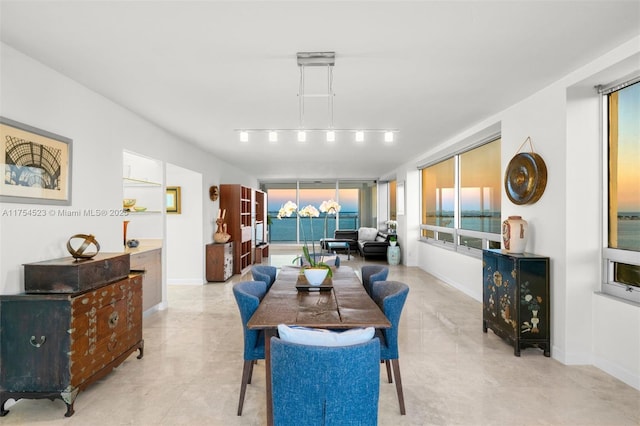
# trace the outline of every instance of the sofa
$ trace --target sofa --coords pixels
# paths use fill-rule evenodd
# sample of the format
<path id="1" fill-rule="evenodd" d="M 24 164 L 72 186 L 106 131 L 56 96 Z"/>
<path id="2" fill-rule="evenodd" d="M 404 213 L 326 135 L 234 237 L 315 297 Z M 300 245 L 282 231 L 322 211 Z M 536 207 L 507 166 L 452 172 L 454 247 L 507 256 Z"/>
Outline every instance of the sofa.
<path id="1" fill-rule="evenodd" d="M 386 257 L 387 253 L 387 249 L 390 245 L 389 240 L 390 234 L 375 228 L 362 227 L 358 229 L 358 251 L 363 258 L 374 257 Z"/>
<path id="2" fill-rule="evenodd" d="M 365 227 L 361 227 L 357 230 L 336 230 L 334 234 L 334 238 L 321 239 L 320 242 L 322 248 L 327 251 L 327 242 L 348 242 L 352 253 L 357 251 L 363 258 L 372 257 L 386 257 L 389 244 L 389 238 L 391 234 L 374 228 Z"/>

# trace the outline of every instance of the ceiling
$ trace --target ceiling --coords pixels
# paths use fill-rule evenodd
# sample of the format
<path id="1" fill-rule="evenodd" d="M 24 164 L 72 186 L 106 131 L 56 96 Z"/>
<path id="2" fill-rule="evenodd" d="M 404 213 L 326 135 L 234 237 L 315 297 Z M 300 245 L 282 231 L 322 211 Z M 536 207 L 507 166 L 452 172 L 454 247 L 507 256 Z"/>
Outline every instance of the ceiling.
<path id="1" fill-rule="evenodd" d="M 0 1 L 1 40 L 176 135 L 253 174 L 260 180 L 355 178 L 379 178 L 403 163 L 414 160 L 442 141 L 517 102 L 599 56 L 640 34 L 640 1 L 405 1 L 102 1 Z M 327 143 L 322 133 L 308 135 L 306 143 L 298 142 L 294 133 L 281 134 L 278 142 L 268 142 L 266 134 L 251 134 L 249 142 L 240 142 L 236 128 L 297 128 L 299 124 L 299 71 L 295 57 L 298 51 L 335 51 L 337 60 L 333 71 L 334 105 L 333 125 L 337 128 L 398 128 L 394 143 L 384 143 L 381 134 L 368 134 L 364 143 L 356 143 L 352 134 L 338 133 L 336 143 Z M 323 128 L 328 125 L 326 99 L 310 99 L 305 108 L 305 124 Z"/>

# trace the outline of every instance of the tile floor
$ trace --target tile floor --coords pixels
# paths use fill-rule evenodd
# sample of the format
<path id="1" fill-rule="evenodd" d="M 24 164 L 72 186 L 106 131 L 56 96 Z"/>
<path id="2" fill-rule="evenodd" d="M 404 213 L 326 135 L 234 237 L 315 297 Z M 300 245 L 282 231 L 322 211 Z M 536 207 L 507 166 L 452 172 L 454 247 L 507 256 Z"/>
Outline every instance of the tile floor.
<path id="1" fill-rule="evenodd" d="M 379 405 L 379 425 L 402 425 L 640 425 L 640 392 L 591 366 L 565 366 L 551 358 L 544 357 L 539 349 L 525 349 L 520 358 L 513 356 L 513 348 L 490 332 L 484 335 L 481 325 L 481 304 L 420 270 L 401 266 L 391 266 L 389 279 L 406 282 L 411 288 L 401 321 L 400 344 L 400 361 L 404 387 L 407 415 L 400 416 L 394 385 L 387 383 L 385 370 L 381 367 L 381 385 Z M 10 413 L 0 419 L 2 425 L 265 425 L 264 361 L 256 366 L 252 383 L 248 388 L 242 417 L 236 415 L 242 364 L 242 331 L 238 312 L 232 292 L 232 284 L 243 279 L 250 279 L 250 274 L 234 277 L 226 283 L 211 283 L 204 286 L 169 286 L 169 309 L 144 317 L 145 356 L 139 361 L 133 355 L 111 374 L 80 393 L 75 403 L 76 414 L 64 419 L 65 405 L 59 400 L 20 400 L 17 404 L 9 403 Z M 290 251 L 272 246 L 270 261 L 278 265 L 289 263 Z M 342 262 L 359 270 L 363 262 L 358 256 L 348 261 Z"/>

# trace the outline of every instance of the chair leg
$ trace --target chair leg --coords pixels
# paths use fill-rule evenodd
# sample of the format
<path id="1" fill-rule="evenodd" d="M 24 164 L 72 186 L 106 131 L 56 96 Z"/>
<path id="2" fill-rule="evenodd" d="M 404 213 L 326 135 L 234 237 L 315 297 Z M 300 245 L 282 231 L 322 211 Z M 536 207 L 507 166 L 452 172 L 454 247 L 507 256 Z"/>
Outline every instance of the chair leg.
<path id="1" fill-rule="evenodd" d="M 395 377 L 396 387 L 401 415 L 406 415 L 402 385 L 400 370 L 399 361 L 398 359 L 394 359 L 390 361 L 393 365 L 393 373 Z"/>
<path id="2" fill-rule="evenodd" d="M 253 367 L 255 363 L 256 365 L 256 361 L 252 361 L 250 364 L 250 368 L 248 376 L 247 384 L 251 384 L 252 379 Z"/>
<path id="3" fill-rule="evenodd" d="M 249 361 L 245 360 L 244 362 L 242 378 L 237 415 L 241 417 L 242 413 L 243 405 L 246 391 L 246 387 L 250 380 L 252 371 L 253 361 L 249 360 Z"/>
<path id="4" fill-rule="evenodd" d="M 385 360 L 386 369 L 389 383 L 393 383 L 391 367 L 390 361 L 389 360 Z"/>

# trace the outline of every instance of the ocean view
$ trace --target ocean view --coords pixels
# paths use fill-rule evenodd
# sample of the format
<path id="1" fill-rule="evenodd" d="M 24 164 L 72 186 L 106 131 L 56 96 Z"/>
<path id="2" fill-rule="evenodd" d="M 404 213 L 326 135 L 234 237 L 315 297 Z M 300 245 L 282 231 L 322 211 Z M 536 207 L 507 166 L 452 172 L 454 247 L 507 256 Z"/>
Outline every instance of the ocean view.
<path id="1" fill-rule="evenodd" d="M 640 250 L 640 213 L 631 212 L 622 214 L 618 219 L 618 249 Z M 296 242 L 296 217 L 277 219 L 277 211 L 268 213 L 273 218 L 270 230 L 270 242 Z M 501 234 L 501 221 L 499 217 L 491 216 L 464 216 L 462 220 L 464 229 Z M 357 212 L 340 212 L 339 229 L 357 229 L 361 226 Z M 314 241 L 318 241 L 324 237 L 325 216 L 321 213 L 320 217 L 312 219 Z M 336 223 L 334 215 L 329 215 L 327 222 L 327 237 L 333 237 Z M 303 224 L 307 240 L 311 242 L 311 230 L 308 218 L 303 218 Z M 453 218 L 440 217 L 437 224 L 441 226 L 448 226 Z"/>

